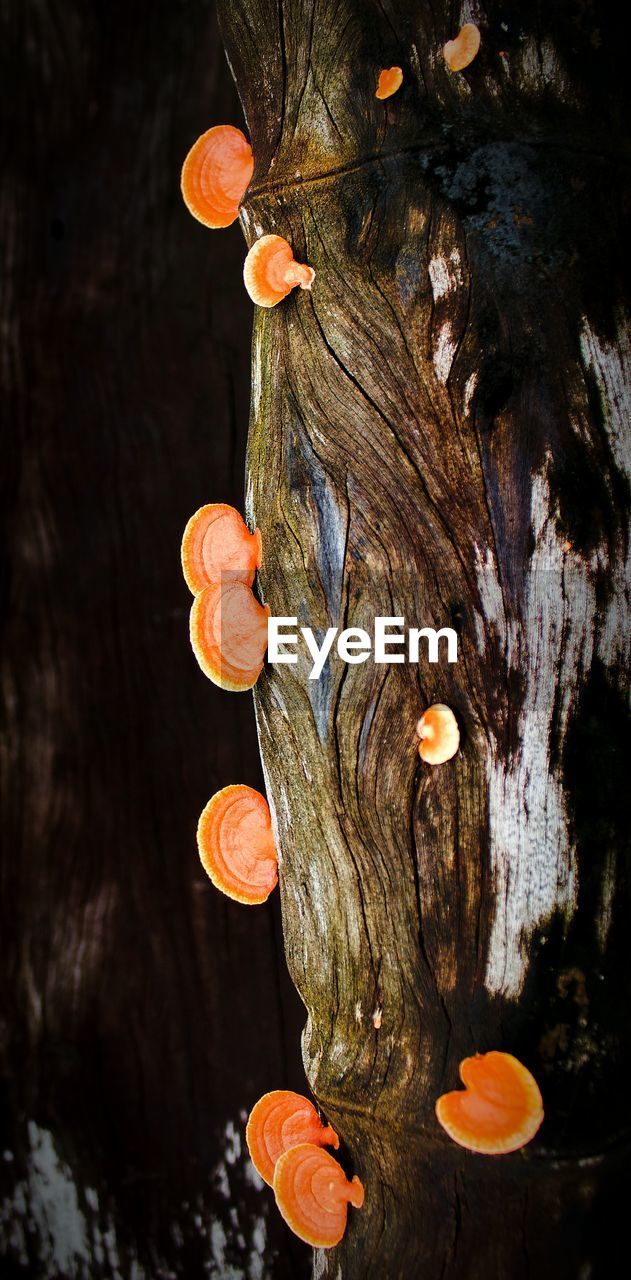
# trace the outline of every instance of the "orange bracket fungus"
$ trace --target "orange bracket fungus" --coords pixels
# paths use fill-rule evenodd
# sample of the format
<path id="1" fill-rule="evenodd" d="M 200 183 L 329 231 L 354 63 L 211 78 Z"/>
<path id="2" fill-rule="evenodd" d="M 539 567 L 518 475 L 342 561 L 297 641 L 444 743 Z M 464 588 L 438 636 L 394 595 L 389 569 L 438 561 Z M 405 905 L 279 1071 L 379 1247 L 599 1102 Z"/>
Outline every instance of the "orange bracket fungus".
<path id="1" fill-rule="evenodd" d="M 279 1157 L 275 1169 L 273 1186 L 278 1207 L 282 1216 L 297 1236 L 314 1247 L 329 1248 L 339 1243 L 345 1233 L 348 1204 L 360 1209 L 364 1201 L 364 1189 L 357 1175 L 350 1182 L 338 1162 L 319 1146 L 307 1143 L 295 1146 Z"/>
<path id="2" fill-rule="evenodd" d="M 257 569 L 261 567 L 261 536 L 258 528 L 252 535 L 239 513 L 233 507 L 223 504 L 209 504 L 199 509 L 187 523 L 182 542 L 181 555 L 184 577 L 191 592 L 196 595 L 209 585 L 232 580 L 251 586 Z"/>
<path id="3" fill-rule="evenodd" d="M 215 886 L 229 897 L 239 902 L 251 905 L 264 903 L 277 883 L 277 856 L 267 799 L 257 791 L 245 785 L 232 785 L 224 788 L 214 795 L 204 809 L 199 820 L 197 832 L 198 849 L 202 865 Z"/>
<path id="4" fill-rule="evenodd" d="M 443 704 L 438 703 L 429 707 L 417 723 L 416 731 L 420 739 L 418 748 L 420 756 L 426 763 L 434 765 L 446 762 L 455 755 L 459 747 L 460 735 L 456 718 L 450 708 Z"/>
<path id="5" fill-rule="evenodd" d="M 467 23 L 461 29 L 457 37 L 444 44 L 443 53 L 448 68 L 453 72 L 461 71 L 473 61 L 479 50 L 481 38 L 479 30 L 475 24 Z"/>
<path id="6" fill-rule="evenodd" d="M 403 73 L 401 68 L 397 66 L 381 70 L 379 75 L 377 88 L 375 94 L 376 98 L 380 100 L 386 99 L 393 95 L 400 88 L 403 81 Z"/>
<path id="7" fill-rule="evenodd" d="M 436 1103 L 436 1115 L 441 1125 L 455 1142 L 472 1151 L 483 1154 L 505 1154 L 519 1149 L 531 1140 L 541 1125 L 544 1115 L 541 1094 L 532 1074 L 513 1056 L 505 1052 L 493 1051 L 464 1059 L 460 1065 L 460 1075 L 465 1088 L 442 1095 Z"/>
<path id="8" fill-rule="evenodd" d="M 252 1161 L 259 1174 L 268 1185 L 273 1186 L 276 1161 L 290 1148 L 307 1143 L 317 1147 L 326 1146 L 339 1147 L 339 1139 L 331 1127 L 322 1123 L 314 1106 L 308 1099 L 291 1091 L 277 1090 L 266 1094 L 257 1102 L 251 1111 L 246 1129 L 246 1140 Z"/>
<path id="9" fill-rule="evenodd" d="M 197 595 L 192 606 L 190 618 L 190 637 L 193 650 L 203 672 L 219 687 L 235 692 L 252 689 L 262 669 L 267 645 L 267 622 L 270 612 L 269 607 L 259 603 L 248 586 L 240 582 L 224 584 L 211 584 Z"/>
<path id="10" fill-rule="evenodd" d="M 188 209 L 197 220 L 213 229 L 227 227 L 237 219 L 241 202 L 252 177 L 254 166 L 251 146 L 239 129 L 229 125 L 221 125 L 210 129 L 197 140 L 186 157 L 181 174 L 181 190 Z"/>
<path id="11" fill-rule="evenodd" d="M 278 304 L 297 286 L 303 289 L 311 289 L 315 276 L 314 268 L 295 262 L 291 247 L 285 239 L 276 235 L 263 235 L 249 250 L 244 266 L 244 280 L 247 291 L 254 303 L 262 307 L 270 308 Z"/>

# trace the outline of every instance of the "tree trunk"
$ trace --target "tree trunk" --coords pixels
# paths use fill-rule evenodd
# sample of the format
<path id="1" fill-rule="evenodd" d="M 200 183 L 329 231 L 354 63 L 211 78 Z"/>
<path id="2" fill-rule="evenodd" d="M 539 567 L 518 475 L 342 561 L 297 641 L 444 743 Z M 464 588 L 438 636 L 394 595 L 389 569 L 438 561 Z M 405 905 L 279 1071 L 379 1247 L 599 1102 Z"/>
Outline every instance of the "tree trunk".
<path id="1" fill-rule="evenodd" d="M 483 34 L 479 56 L 461 75 L 446 70 L 440 48 L 458 30 L 461 15 L 451 4 L 382 0 L 219 0 L 223 34 L 250 130 L 256 168 L 241 217 L 249 244 L 262 233 L 281 233 L 317 272 L 312 294 L 297 291 L 275 310 L 255 315 L 247 502 L 265 542 L 260 590 L 273 615 L 297 615 L 299 625 L 373 628 L 375 615 L 404 617 L 407 626 L 455 627 L 459 637 L 458 663 L 351 666 L 333 658 L 318 682 L 303 648 L 296 666 L 268 666 L 254 691 L 261 750 L 280 848 L 283 925 L 289 969 L 308 1011 L 302 1054 L 311 1086 L 367 1190 L 339 1248 L 316 1259 L 316 1275 L 344 1279 L 582 1277 L 604 1274 L 606 1252 L 625 1234 L 616 1195 L 629 1121 L 629 882 L 625 852 L 623 751 L 629 734 L 624 669 L 628 641 L 625 509 L 628 495 L 622 223 L 622 48 L 610 3 L 478 4 L 471 11 Z M 437 1095 L 457 1086 L 460 1059 L 491 1047 L 512 1052 L 534 1072 L 544 1095 L 546 1122 L 532 1145 L 503 1159 L 471 1155 L 450 1142 L 433 1117 Z M 461 724 L 462 747 L 454 762 L 432 769 L 418 761 L 414 725 L 426 705 L 440 701 L 453 707 Z M 385 104 L 374 99 L 378 70 L 401 65 L 404 87 Z"/>
<path id="2" fill-rule="evenodd" d="M 251 1173 L 242 1126 L 252 1102 L 268 1088 L 304 1086 L 299 1052 L 300 1002 L 285 975 L 277 900 L 251 913 L 217 894 L 200 866 L 195 843 L 196 818 L 214 790 L 234 781 L 262 787 L 251 702 L 235 699 L 226 716 L 226 696 L 204 679 L 186 642 L 190 595 L 182 579 L 178 548 L 187 518 L 205 501 L 242 502 L 251 310 L 240 279 L 244 243 L 237 227 L 213 237 L 191 219 L 177 190 L 182 160 L 196 136 L 218 119 L 241 120 L 213 11 L 206 1 L 96 5 L 78 0 L 1 4 L 2 85 L 10 105 L 0 201 L 3 444 L 0 470 L 2 538 L 0 705 L 1 894 L 0 1033 L 0 1273 L 4 1280 L 161 1280 L 178 1275 L 190 1280 L 297 1280 L 309 1270 L 308 1250 L 291 1235 Z"/>

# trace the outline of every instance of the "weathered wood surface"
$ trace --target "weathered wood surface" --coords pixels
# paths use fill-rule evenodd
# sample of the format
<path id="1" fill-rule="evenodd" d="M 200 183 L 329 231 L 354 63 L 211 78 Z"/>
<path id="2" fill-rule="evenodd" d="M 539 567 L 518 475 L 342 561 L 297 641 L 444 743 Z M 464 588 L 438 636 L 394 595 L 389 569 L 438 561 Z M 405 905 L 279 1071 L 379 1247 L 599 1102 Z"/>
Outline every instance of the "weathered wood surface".
<path id="1" fill-rule="evenodd" d="M 178 194 L 181 162 L 195 136 L 215 121 L 242 119 L 210 4 L 57 4 L 41 1 L 3 7 L 2 83 L 7 102 L 0 212 L 4 417 L 2 463 L 2 877 L 0 1225 L 1 1276 L 105 1278 L 297 1277 L 308 1268 L 309 1253 L 284 1227 L 267 1192 L 253 1184 L 243 1146 L 244 1113 L 263 1091 L 281 1085 L 305 1087 L 299 1056 L 300 1011 L 283 962 L 278 901 L 251 913 L 219 896 L 203 875 L 195 851 L 196 817 L 214 789 L 235 780 L 261 786 L 252 699 L 231 699 L 206 682 L 188 648 L 189 596 L 181 575 L 178 546 L 187 517 L 208 499 L 242 503 L 252 310 L 242 286 L 243 239 L 237 227 L 213 237 L 189 217 Z"/>
<path id="2" fill-rule="evenodd" d="M 487 1279 L 599 1276 L 624 1227 L 616 1188 L 629 1156 L 629 875 L 625 824 L 628 625 L 628 376 L 621 227 L 625 185 L 621 47 L 612 4 L 556 1 L 540 6 L 483 3 L 466 12 L 442 1 L 219 0 L 221 26 L 251 135 L 257 168 L 241 214 L 247 239 L 279 232 L 317 272 L 312 294 L 296 292 L 274 311 L 256 313 L 247 505 L 265 540 L 260 592 L 275 615 L 297 615 L 302 625 L 372 627 L 374 615 L 402 615 L 409 625 L 456 625 L 461 636 L 458 664 L 417 668 L 332 665 L 319 682 L 308 681 L 309 660 L 265 671 L 255 691 L 261 749 L 282 857 L 281 890 L 286 951 L 291 973 L 309 1012 L 302 1047 L 308 1078 L 368 1192 L 339 1249 L 316 1259 L 317 1276 Z M 498 1160 L 471 1156 L 450 1143 L 434 1121 L 433 1100 L 455 1084 L 461 1057 L 491 1048 L 510 1050 L 532 1069 L 544 1092 L 546 1124 L 529 1149 Z M 434 771 L 421 766 L 415 748 L 414 721 L 433 700 L 450 703 L 462 722 L 462 749 L 456 761 Z M 464 75 L 449 75 L 439 50 L 473 12 L 482 31 L 482 52 Z M 373 98 L 378 68 L 402 65 L 404 88 L 384 105 Z"/>

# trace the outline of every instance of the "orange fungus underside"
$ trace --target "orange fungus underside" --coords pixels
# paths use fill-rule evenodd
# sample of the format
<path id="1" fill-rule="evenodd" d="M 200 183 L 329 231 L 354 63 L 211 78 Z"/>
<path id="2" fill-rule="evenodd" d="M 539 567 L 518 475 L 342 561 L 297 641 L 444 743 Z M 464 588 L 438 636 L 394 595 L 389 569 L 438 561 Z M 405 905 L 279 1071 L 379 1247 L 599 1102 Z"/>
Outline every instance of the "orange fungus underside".
<path id="1" fill-rule="evenodd" d="M 221 125 L 210 129 L 199 138 L 188 153 L 182 169 L 181 187 L 184 200 L 189 210 L 198 221 L 211 228 L 223 228 L 235 221 L 239 213 L 239 207 L 252 177 L 254 165 L 251 147 L 241 130 L 229 125 Z"/>
<path id="2" fill-rule="evenodd" d="M 296 287 L 310 290 L 315 278 L 315 272 L 313 268 L 295 261 L 291 247 L 285 239 L 276 235 L 265 235 L 255 242 L 249 251 L 244 266 L 244 281 L 248 294 L 257 305 L 268 308 L 276 305 L 281 301 Z"/>
<path id="3" fill-rule="evenodd" d="M 322 1123 L 314 1106 L 308 1099 L 294 1092 L 283 1090 L 277 1090 L 266 1094 L 256 1103 L 250 1115 L 246 1130 L 246 1140 L 252 1161 L 257 1171 L 266 1183 L 273 1186 L 275 1166 L 279 1157 L 292 1147 L 307 1143 L 317 1146 L 339 1146 L 339 1139 L 331 1127 Z"/>
<path id="4" fill-rule="evenodd" d="M 193 603 L 190 620 L 190 636 L 193 650 L 202 670 L 216 685 L 232 691 L 244 691 L 253 687 L 261 671 L 267 646 L 267 620 L 270 612 L 269 607 L 258 602 L 249 587 L 241 582 L 225 584 L 211 584 L 198 594 Z"/>
<path id="5" fill-rule="evenodd" d="M 197 842 L 202 865 L 216 887 L 233 899 L 245 904 L 258 904 L 264 902 L 277 883 L 277 857 L 268 804 L 264 796 L 246 785 L 232 785 L 221 790 L 212 797 L 202 812 L 197 829 Z"/>
<path id="6" fill-rule="evenodd" d="M 460 735 L 456 718 L 452 710 L 444 704 L 437 703 L 428 708 L 418 722 L 416 730 L 420 740 L 418 749 L 421 757 L 426 763 L 433 765 L 444 763 L 453 757 L 459 749 Z"/>
<path id="7" fill-rule="evenodd" d="M 473 61 L 479 50 L 481 39 L 479 29 L 472 23 L 467 23 L 461 29 L 457 37 L 447 42 L 442 50 L 448 67 L 453 73 L 464 69 Z"/>
<path id="8" fill-rule="evenodd" d="M 396 65 L 390 68 L 381 70 L 378 79 L 378 86 L 375 95 L 377 99 L 383 100 L 388 98 L 394 94 L 400 88 L 403 81 L 403 73 L 401 68 Z"/>
<path id="9" fill-rule="evenodd" d="M 333 1247 L 342 1239 L 346 1226 L 348 1203 L 359 1209 L 365 1200 L 363 1186 L 356 1176 L 350 1183 L 337 1161 L 319 1146 L 307 1143 L 295 1146 L 279 1157 L 275 1169 L 273 1186 L 278 1207 L 284 1219 L 297 1236 L 312 1246 L 326 1248 Z"/>
<path id="10" fill-rule="evenodd" d="M 505 1154 L 519 1149 L 531 1140 L 539 1128 L 544 1116 L 541 1094 L 532 1074 L 511 1054 L 495 1051 L 464 1059 L 460 1066 L 460 1075 L 465 1088 L 442 1095 L 436 1103 L 436 1115 L 441 1125 L 455 1142 L 472 1151 L 484 1154 Z"/>
<path id="11" fill-rule="evenodd" d="M 261 535 L 257 529 L 252 535 L 239 513 L 233 507 L 223 504 L 208 504 L 197 511 L 188 522 L 183 537 L 181 553 L 183 573 L 189 589 L 195 596 L 210 584 L 237 580 L 251 587 L 256 571 L 261 566 Z"/>

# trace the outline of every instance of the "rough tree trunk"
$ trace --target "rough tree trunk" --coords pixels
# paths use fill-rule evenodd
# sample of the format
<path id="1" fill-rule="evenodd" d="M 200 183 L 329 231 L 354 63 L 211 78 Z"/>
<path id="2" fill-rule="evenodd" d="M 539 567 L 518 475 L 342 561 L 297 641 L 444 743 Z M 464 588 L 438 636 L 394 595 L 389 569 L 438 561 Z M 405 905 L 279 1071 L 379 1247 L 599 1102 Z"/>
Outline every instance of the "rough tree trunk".
<path id="1" fill-rule="evenodd" d="M 320 681 L 308 681 L 309 660 L 265 671 L 255 693 L 262 756 L 282 855 L 282 907 L 288 965 L 308 1012 L 302 1048 L 309 1082 L 367 1188 L 340 1248 L 315 1260 L 319 1277 L 490 1277 L 597 1276 L 622 1224 L 614 1203 L 629 1116 L 628 883 L 624 860 L 624 652 L 627 641 L 626 506 L 621 258 L 621 69 L 611 3 L 481 4 L 466 12 L 448 3 L 332 0 L 222 0 L 218 11 L 251 135 L 257 169 L 241 216 L 247 239 L 280 232 L 318 272 L 312 295 L 297 292 L 273 312 L 256 314 L 247 509 L 265 537 L 261 590 L 272 611 L 318 628 L 372 625 L 375 615 L 402 615 L 409 625 L 456 626 L 460 647 L 456 665 L 348 666 L 334 659 Z M 449 1141 L 434 1122 L 434 1098 L 456 1084 L 459 1059 L 493 1047 L 513 1052 L 532 1069 L 544 1092 L 546 1123 L 530 1148 L 499 1160 L 468 1155 Z M 434 701 L 448 702 L 461 718 L 462 748 L 455 762 L 434 770 L 421 766 L 415 748 L 414 721 Z M 480 55 L 463 75 L 448 74 L 439 49 L 469 15 L 483 31 Z M 385 105 L 374 98 L 377 71 L 394 63 L 404 68 L 404 88 Z"/>

